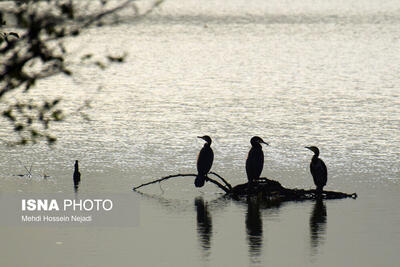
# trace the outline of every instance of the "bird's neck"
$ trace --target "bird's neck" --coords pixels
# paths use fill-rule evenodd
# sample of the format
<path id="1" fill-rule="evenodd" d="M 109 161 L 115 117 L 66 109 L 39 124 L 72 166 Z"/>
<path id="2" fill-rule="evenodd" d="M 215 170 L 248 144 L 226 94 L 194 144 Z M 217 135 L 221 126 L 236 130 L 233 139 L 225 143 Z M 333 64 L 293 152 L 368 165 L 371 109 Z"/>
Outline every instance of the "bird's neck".
<path id="1" fill-rule="evenodd" d="M 252 147 L 255 149 L 262 149 L 262 148 L 261 144 L 257 143 L 252 143 Z"/>
<path id="2" fill-rule="evenodd" d="M 204 147 L 210 147 L 211 144 L 207 142 L 207 143 L 204 144 Z"/>
<path id="3" fill-rule="evenodd" d="M 312 157 L 312 161 L 314 161 L 318 160 L 318 158 L 319 154 L 314 154 L 313 159 Z"/>

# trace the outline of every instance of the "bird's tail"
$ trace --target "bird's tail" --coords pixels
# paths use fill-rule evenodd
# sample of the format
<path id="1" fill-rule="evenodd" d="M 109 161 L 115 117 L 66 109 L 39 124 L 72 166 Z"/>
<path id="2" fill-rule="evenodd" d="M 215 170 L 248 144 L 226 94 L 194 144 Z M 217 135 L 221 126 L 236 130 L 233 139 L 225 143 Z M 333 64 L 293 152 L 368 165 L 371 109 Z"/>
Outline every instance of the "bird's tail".
<path id="1" fill-rule="evenodd" d="M 204 186 L 206 178 L 206 176 L 204 175 L 197 175 L 195 180 L 194 183 L 196 187 L 200 187 Z"/>

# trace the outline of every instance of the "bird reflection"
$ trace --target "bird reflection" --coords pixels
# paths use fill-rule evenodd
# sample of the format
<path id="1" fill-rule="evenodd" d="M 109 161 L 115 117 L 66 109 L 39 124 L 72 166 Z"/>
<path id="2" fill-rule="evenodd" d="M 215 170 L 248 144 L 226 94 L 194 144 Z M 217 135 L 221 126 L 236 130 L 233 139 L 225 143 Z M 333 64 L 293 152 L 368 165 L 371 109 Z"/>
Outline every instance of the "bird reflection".
<path id="1" fill-rule="evenodd" d="M 247 234 L 247 238 L 249 247 L 249 251 L 250 257 L 252 261 L 257 261 L 257 260 L 261 254 L 263 239 L 263 231 L 262 218 L 260 212 L 260 203 L 259 199 L 253 197 L 248 197 L 247 200 L 246 226 Z"/>
<path id="2" fill-rule="evenodd" d="M 318 198 L 316 201 L 313 208 L 310 219 L 310 240 L 311 244 L 312 254 L 316 254 L 321 242 L 324 241 L 326 233 L 326 228 L 327 214 L 326 207 L 322 199 Z"/>
<path id="3" fill-rule="evenodd" d="M 200 243 L 204 251 L 209 253 L 209 251 L 211 247 L 212 225 L 212 219 L 210 214 L 208 210 L 207 204 L 202 197 L 199 197 L 195 199 L 195 205 L 197 216 L 197 230 Z"/>

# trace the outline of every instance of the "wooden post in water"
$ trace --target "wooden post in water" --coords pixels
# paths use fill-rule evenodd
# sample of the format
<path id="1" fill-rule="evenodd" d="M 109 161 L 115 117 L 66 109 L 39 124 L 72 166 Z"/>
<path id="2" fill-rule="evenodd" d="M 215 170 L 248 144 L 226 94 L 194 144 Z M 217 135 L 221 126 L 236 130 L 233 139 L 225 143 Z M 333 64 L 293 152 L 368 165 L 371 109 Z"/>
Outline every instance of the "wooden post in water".
<path id="1" fill-rule="evenodd" d="M 81 178 L 81 175 L 79 171 L 79 167 L 78 160 L 76 160 L 75 163 L 74 168 L 74 172 L 73 176 L 74 188 L 76 192 L 78 189 Z"/>

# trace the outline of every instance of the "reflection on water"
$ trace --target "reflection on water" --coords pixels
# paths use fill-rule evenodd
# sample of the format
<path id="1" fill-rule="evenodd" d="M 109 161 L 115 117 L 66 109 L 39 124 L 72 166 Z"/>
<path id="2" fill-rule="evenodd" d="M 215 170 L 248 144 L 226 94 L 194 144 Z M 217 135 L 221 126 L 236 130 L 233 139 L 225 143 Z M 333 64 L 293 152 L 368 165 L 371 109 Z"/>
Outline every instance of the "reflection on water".
<path id="1" fill-rule="evenodd" d="M 249 258 L 252 263 L 261 263 L 262 254 L 264 241 L 263 226 L 263 212 L 270 215 L 272 214 L 276 215 L 283 203 L 279 200 L 267 200 L 257 196 L 258 197 L 248 197 L 246 200 L 247 207 L 246 218 L 246 226 L 247 240 L 249 252 Z"/>
<path id="2" fill-rule="evenodd" d="M 310 232 L 311 254 L 315 256 L 318 252 L 318 248 L 325 239 L 326 234 L 326 230 L 327 214 L 326 207 L 322 199 L 317 199 L 312 210 L 310 218 Z"/>
<path id="3" fill-rule="evenodd" d="M 258 198 L 248 197 L 247 200 L 246 226 L 247 234 L 247 238 L 249 249 L 249 255 L 252 262 L 258 262 L 259 258 L 261 254 L 263 242 L 263 228 L 262 217 L 260 211 L 260 201 Z"/>
<path id="4" fill-rule="evenodd" d="M 278 200 L 272 201 L 255 196 L 253 197 L 248 197 L 244 200 L 239 200 L 240 205 L 246 205 L 247 209 L 245 213 L 245 228 L 249 259 L 252 264 L 261 264 L 263 257 L 263 247 L 266 242 L 264 239 L 263 218 L 263 211 L 267 212 L 273 210 L 278 213 L 284 203 Z M 209 202 L 207 202 L 201 197 L 197 197 L 194 202 L 196 214 L 196 222 L 198 239 L 206 260 L 207 260 L 212 250 L 211 240 L 213 234 L 212 211 L 216 209 L 210 208 Z M 317 256 L 320 248 L 326 237 L 326 233 L 327 213 L 325 204 L 322 199 L 317 199 L 314 204 L 309 220 L 310 251 L 312 256 Z M 217 205 L 218 209 L 226 207 L 226 200 L 222 202 L 218 199 L 214 200 Z M 231 200 L 236 202 L 238 200 Z"/>
<path id="5" fill-rule="evenodd" d="M 248 254 L 248 258 L 251 264 L 258 266 L 264 264 L 266 248 L 265 247 L 267 243 L 263 221 L 263 215 L 274 215 L 274 218 L 280 212 L 287 202 L 282 202 L 279 200 L 266 200 L 257 196 L 249 197 L 245 199 L 235 200 L 223 197 L 212 200 L 206 200 L 201 196 L 194 199 L 194 209 L 195 215 L 191 212 L 187 213 L 188 216 L 195 216 L 196 226 L 194 230 L 197 234 L 197 238 L 202 255 L 202 260 L 207 262 L 211 260 L 210 256 L 215 247 L 212 241 L 214 235 L 218 235 L 218 232 L 223 232 L 229 228 L 216 223 L 217 227 L 213 224 L 212 215 L 223 210 L 229 209 L 228 203 L 235 203 L 241 206 L 246 205 L 246 210 L 241 214 L 245 219 L 245 229 Z M 313 258 L 320 254 L 320 248 L 326 238 L 327 213 L 325 204 L 322 199 L 317 199 L 314 204 L 309 219 L 309 225 L 310 251 Z M 144 193 L 138 192 L 144 199 L 151 200 L 159 205 L 159 206 L 172 212 L 187 210 L 186 201 L 171 200 L 158 195 L 151 195 Z M 234 232 L 229 235 L 236 235 L 240 232 L 238 228 L 234 228 Z M 271 232 L 271 236 L 276 238 L 275 234 Z M 275 242 L 273 237 L 269 242 Z M 214 238 L 218 241 L 218 237 Z"/>
<path id="6" fill-rule="evenodd" d="M 207 204 L 202 197 L 199 197 L 195 199 L 195 203 L 197 218 L 197 230 L 198 236 L 201 246 L 206 254 L 207 257 L 209 255 L 209 251 L 211 247 L 212 227 L 212 219 L 210 214 L 208 210 Z"/>

